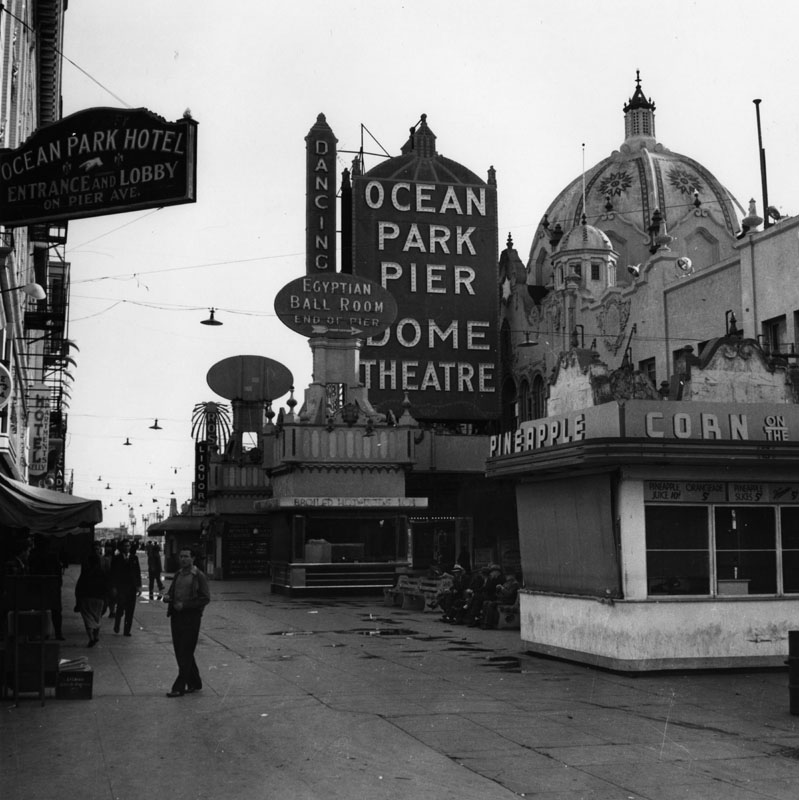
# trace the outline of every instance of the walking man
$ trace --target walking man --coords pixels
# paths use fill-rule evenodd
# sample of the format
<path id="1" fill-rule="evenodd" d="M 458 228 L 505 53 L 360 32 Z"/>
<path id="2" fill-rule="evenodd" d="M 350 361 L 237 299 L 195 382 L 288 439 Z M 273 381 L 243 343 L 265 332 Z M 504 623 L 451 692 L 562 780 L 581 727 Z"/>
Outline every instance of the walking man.
<path id="1" fill-rule="evenodd" d="M 160 547 L 157 542 L 152 542 L 147 545 L 147 556 L 149 587 L 149 599 L 153 601 L 153 595 L 154 585 L 157 584 L 159 593 L 163 592 L 164 586 L 161 576 L 162 572 L 162 564 Z"/>
<path id="2" fill-rule="evenodd" d="M 119 553 L 112 558 L 110 573 L 116 596 L 116 608 L 114 620 L 114 632 L 119 633 L 121 620 L 124 614 L 124 636 L 131 636 L 131 631 L 136 601 L 141 592 L 142 584 L 141 571 L 138 556 L 131 554 L 131 546 L 129 540 L 123 540 L 119 546 Z"/>
<path id="3" fill-rule="evenodd" d="M 194 655 L 199 636 L 202 615 L 205 607 L 210 601 L 210 593 L 207 578 L 194 564 L 192 551 L 186 546 L 179 551 L 179 568 L 165 596 L 168 606 L 167 615 L 170 619 L 173 645 L 179 673 L 166 697 L 179 697 L 202 689 L 202 682 Z"/>

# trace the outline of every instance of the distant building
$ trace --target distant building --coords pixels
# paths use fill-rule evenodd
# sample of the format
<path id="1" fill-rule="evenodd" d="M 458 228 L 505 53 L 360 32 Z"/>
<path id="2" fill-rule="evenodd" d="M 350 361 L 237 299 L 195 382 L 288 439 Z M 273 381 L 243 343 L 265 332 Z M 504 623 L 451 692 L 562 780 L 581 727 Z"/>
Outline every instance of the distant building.
<path id="1" fill-rule="evenodd" d="M 68 339 L 68 313 L 70 264 L 63 259 L 67 232 L 66 224 L 7 227 L 0 222 L 0 291 L 4 292 L 0 310 L 0 471 L 7 476 L 45 488 L 67 491 L 64 456 L 68 403 L 74 344 Z M 13 150 L 23 144 L 34 131 L 61 118 L 61 67 L 65 0 L 10 1 L 4 4 L 0 19 L 0 148 Z M 36 298 L 28 287 L 35 282 L 47 293 L 44 299 Z"/>

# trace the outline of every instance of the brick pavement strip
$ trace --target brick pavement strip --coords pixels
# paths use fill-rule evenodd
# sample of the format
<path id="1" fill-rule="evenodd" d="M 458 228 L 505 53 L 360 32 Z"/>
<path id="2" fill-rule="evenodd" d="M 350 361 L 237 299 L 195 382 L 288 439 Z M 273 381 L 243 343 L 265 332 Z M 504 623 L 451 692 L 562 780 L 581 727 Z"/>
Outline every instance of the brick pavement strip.
<path id="1" fill-rule="evenodd" d="M 434 614 L 383 607 L 381 597 L 287 597 L 270 593 L 266 582 L 211 582 L 213 600 L 206 613 L 197 656 L 205 686 L 202 693 L 177 699 L 164 697 L 176 672 L 164 606 L 139 601 L 132 638 L 113 635 L 110 620 L 104 620 L 100 645 L 88 651 L 78 616 L 66 612 L 63 657 L 87 654 L 95 672 L 93 700 L 23 699 L 18 708 L 6 697 L 0 718 L 0 796 L 5 800 L 50 800 L 74 796 L 86 800 L 130 800 L 154 793 L 195 800 L 271 798 L 438 798 L 534 797 L 538 800 L 795 800 L 799 776 L 799 718 L 789 715 L 786 670 L 619 675 L 526 653 L 517 631 L 489 631 L 445 625 Z M 63 607 L 69 610 L 77 566 L 68 570 Z"/>

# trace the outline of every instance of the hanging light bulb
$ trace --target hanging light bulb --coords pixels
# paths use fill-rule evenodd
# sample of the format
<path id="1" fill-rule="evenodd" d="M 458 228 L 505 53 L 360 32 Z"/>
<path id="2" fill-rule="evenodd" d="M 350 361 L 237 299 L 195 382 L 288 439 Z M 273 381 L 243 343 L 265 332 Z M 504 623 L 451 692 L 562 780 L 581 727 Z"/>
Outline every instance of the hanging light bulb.
<path id="1" fill-rule="evenodd" d="M 129 439 L 129 437 L 126 437 L 126 441 L 123 444 L 123 446 L 132 446 L 132 444 Z"/>
<path id="2" fill-rule="evenodd" d="M 158 423 L 158 419 L 156 418 L 153 425 L 150 426 L 150 429 L 157 430 L 161 430 L 162 428 Z"/>

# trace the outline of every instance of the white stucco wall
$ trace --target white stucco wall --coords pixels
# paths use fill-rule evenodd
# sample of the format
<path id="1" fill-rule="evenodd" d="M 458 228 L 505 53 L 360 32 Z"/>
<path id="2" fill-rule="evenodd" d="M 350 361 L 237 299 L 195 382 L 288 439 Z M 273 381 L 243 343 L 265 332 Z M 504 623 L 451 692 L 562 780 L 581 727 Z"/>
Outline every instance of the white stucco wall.
<path id="1" fill-rule="evenodd" d="M 530 650 L 619 670 L 642 670 L 744 666 L 782 666 L 787 655 L 789 630 L 799 629 L 799 599 L 755 599 L 632 601 L 601 601 L 597 599 L 536 594 L 524 591 L 520 597 L 521 639 Z"/>

